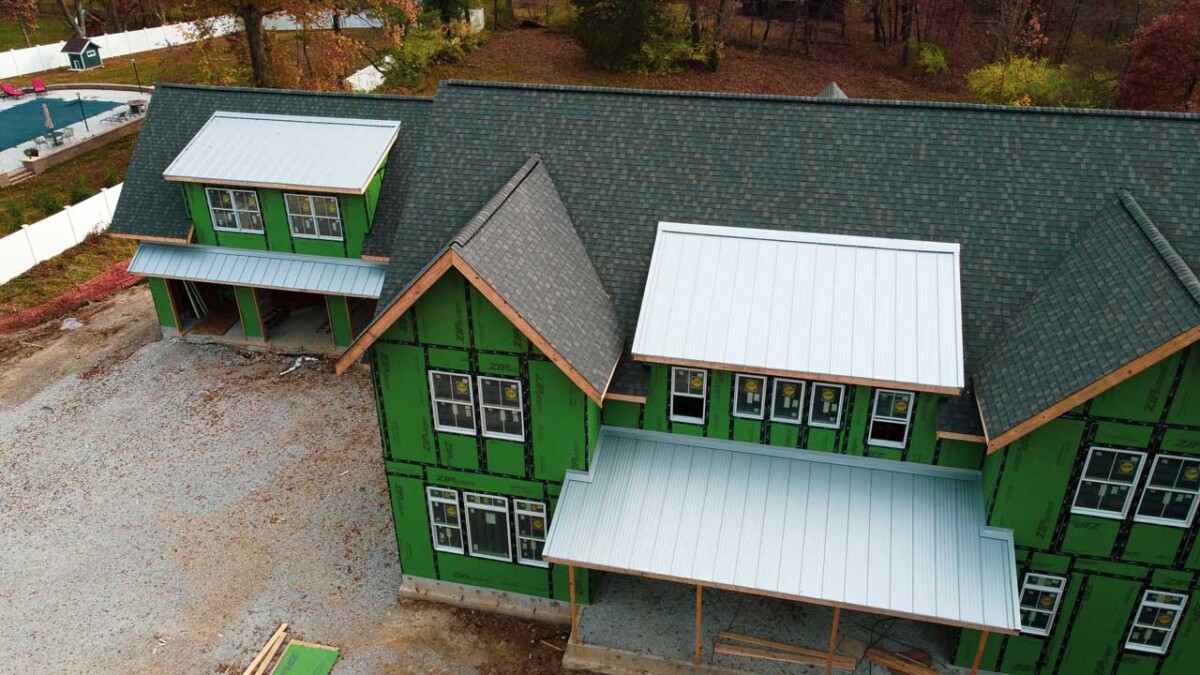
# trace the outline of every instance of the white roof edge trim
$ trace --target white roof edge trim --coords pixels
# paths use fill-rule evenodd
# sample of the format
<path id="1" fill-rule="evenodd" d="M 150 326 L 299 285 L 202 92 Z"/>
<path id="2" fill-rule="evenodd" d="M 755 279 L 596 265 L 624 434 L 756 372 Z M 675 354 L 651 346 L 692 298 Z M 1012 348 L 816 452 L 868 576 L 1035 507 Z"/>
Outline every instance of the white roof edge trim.
<path id="1" fill-rule="evenodd" d="M 830 234 L 807 232 L 680 223 L 659 221 L 657 233 L 667 232 L 717 237 L 803 243 L 876 249 L 918 251 L 940 253 L 952 253 L 957 257 L 960 252 L 960 244 L 954 243 Z"/>
<path id="2" fill-rule="evenodd" d="M 345 125 L 352 126 L 365 126 L 389 128 L 399 128 L 402 122 L 398 120 L 391 120 L 360 118 L 346 118 L 307 116 L 276 114 L 215 111 L 210 118 L 227 118 L 272 121 L 284 121 L 304 123 Z"/>

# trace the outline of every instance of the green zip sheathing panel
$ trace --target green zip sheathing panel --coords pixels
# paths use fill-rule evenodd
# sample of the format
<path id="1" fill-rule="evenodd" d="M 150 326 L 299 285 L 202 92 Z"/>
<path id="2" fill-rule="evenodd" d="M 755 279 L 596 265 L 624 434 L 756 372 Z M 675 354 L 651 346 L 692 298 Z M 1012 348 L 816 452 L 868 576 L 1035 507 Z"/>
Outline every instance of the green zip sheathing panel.
<path id="1" fill-rule="evenodd" d="M 1073 514 L 1069 516 L 1064 537 L 1059 549 L 1065 552 L 1091 556 L 1110 557 L 1121 527 L 1120 521 L 1084 515 Z"/>
<path id="2" fill-rule="evenodd" d="M 1193 584 L 1192 593 L 1168 654 L 1162 661 L 1162 668 L 1158 675 L 1190 675 L 1197 672 L 1197 664 L 1200 664 L 1200 597 L 1197 593 L 1197 587 Z"/>
<path id="3" fill-rule="evenodd" d="M 472 311 L 472 325 L 474 332 L 475 347 L 481 350 L 518 353 L 524 353 L 530 351 L 530 344 L 527 339 L 507 318 L 476 290 L 472 287 L 470 291 L 470 300 Z"/>
<path id="4" fill-rule="evenodd" d="M 149 277 L 148 281 L 158 321 L 160 326 L 178 329 L 173 309 L 171 304 L 170 293 L 167 280 L 161 278 Z"/>
<path id="5" fill-rule="evenodd" d="M 422 479 L 397 476 L 388 476 L 392 507 L 400 560 L 404 573 L 428 578 L 437 578 L 425 492 L 425 485 Z"/>
<path id="6" fill-rule="evenodd" d="M 1092 575 L 1086 580 L 1076 613 L 1078 618 L 1073 623 L 1059 665 L 1051 672 L 1072 673 L 1109 673 L 1121 652 L 1127 626 L 1134 609 L 1140 586 L 1136 582 Z"/>
<path id="7" fill-rule="evenodd" d="M 1052 421 L 997 453 L 1004 452 L 1003 467 L 990 522 L 992 526 L 1012 528 L 1016 545 L 1038 548 L 1049 548 L 1063 504 L 1063 496 L 1067 488 L 1084 429 L 1083 422 L 1059 419 Z"/>
<path id="8" fill-rule="evenodd" d="M 530 427 L 533 443 L 534 477 L 561 483 L 567 469 L 586 470 L 585 408 L 586 397 L 555 364 L 547 361 L 530 361 L 528 365 L 531 406 L 530 415 Z"/>
<path id="9" fill-rule="evenodd" d="M 234 291 L 244 332 L 247 339 L 254 340 L 263 340 L 266 336 L 254 289 L 241 286 L 234 286 Z"/>
<path id="10" fill-rule="evenodd" d="M 608 425 L 635 429 L 640 427 L 642 405 L 636 403 L 624 401 L 606 400 L 603 409 L 603 424 Z"/>
<path id="11" fill-rule="evenodd" d="M 1180 528 L 1141 523 L 1135 523 L 1130 530 L 1121 556 L 1122 560 L 1169 566 L 1173 563 L 1186 531 Z"/>
<path id="12" fill-rule="evenodd" d="M 332 335 L 336 346 L 340 348 L 348 347 L 353 340 L 349 307 L 346 296 L 329 295 L 325 297 Z"/>
<path id="13" fill-rule="evenodd" d="M 485 449 L 488 472 L 499 473 L 519 477 L 526 477 L 525 448 L 523 444 L 511 441 L 496 439 L 485 439 Z"/>
<path id="14" fill-rule="evenodd" d="M 438 460 L 434 437 L 428 389 L 426 382 L 426 364 L 424 350 L 420 347 L 380 341 L 374 347 L 374 358 L 376 367 L 372 369 L 378 383 L 376 395 L 380 401 L 381 425 L 383 432 L 385 458 L 436 464 Z"/>
<path id="15" fill-rule="evenodd" d="M 465 290 L 465 281 L 462 276 L 456 273 L 447 273 L 436 282 L 415 304 L 415 317 L 420 343 L 428 345 L 437 345 L 464 348 L 469 346 L 469 331 Z"/>
<path id="16" fill-rule="evenodd" d="M 759 424 L 745 420 L 735 420 L 731 415 L 733 375 L 726 371 L 709 371 L 707 387 L 706 424 L 707 436 L 712 438 L 741 440 L 751 442 L 758 442 Z M 669 384 L 670 367 L 661 369 Z M 688 428 L 693 426 L 672 423 L 672 428 L 681 426 Z M 742 422 L 740 430 L 737 422 Z"/>
<path id="17" fill-rule="evenodd" d="M 376 211 L 378 201 L 381 191 L 382 181 L 387 168 L 387 163 L 385 159 L 384 164 L 379 168 L 369 183 L 365 193 L 366 208 L 368 219 L 368 230 L 372 229 L 374 225 L 374 218 Z"/>
<path id="18" fill-rule="evenodd" d="M 1090 414 L 1097 417 L 1106 417 L 1147 422 L 1158 422 L 1162 414 L 1168 394 L 1174 381 L 1180 358 L 1180 354 L 1175 354 L 1113 388 L 1100 394 L 1091 401 Z"/>
<path id="19" fill-rule="evenodd" d="M 1200 346 L 1191 346 L 1189 355 L 1180 375 L 1165 421 L 1170 425 L 1189 425 L 1193 427 L 1200 425 L 1200 420 L 1196 419 L 1200 410 Z M 1193 452 L 1200 453 L 1200 442 L 1193 446 Z"/>
<path id="20" fill-rule="evenodd" d="M 976 470 L 982 469 L 987 446 L 979 443 L 950 439 L 943 439 L 938 442 L 936 465 Z"/>

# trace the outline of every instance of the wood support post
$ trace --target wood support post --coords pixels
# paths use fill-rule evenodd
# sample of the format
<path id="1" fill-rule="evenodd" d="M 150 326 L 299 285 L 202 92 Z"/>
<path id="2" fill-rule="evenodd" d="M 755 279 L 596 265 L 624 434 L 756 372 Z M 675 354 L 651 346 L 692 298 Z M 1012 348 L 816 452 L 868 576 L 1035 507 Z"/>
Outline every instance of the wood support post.
<path id="1" fill-rule="evenodd" d="M 695 610 L 696 608 L 695 625 L 694 662 L 695 665 L 701 665 L 701 646 L 702 624 L 702 586 L 697 584 L 696 589 Z"/>
<path id="2" fill-rule="evenodd" d="M 568 566 L 569 576 L 570 616 L 571 614 L 571 640 L 575 645 L 580 643 L 578 633 L 576 591 L 575 570 L 575 566 Z"/>
<path id="3" fill-rule="evenodd" d="M 974 659 L 971 671 L 971 675 L 977 675 L 984 653 L 989 634 L 988 631 L 983 631 L 981 635 Z"/>
<path id="4" fill-rule="evenodd" d="M 825 670 L 825 675 L 831 675 L 833 667 L 834 654 L 837 642 L 837 637 L 839 628 L 840 614 L 840 607 L 834 607 L 831 633 L 826 657 Z"/>

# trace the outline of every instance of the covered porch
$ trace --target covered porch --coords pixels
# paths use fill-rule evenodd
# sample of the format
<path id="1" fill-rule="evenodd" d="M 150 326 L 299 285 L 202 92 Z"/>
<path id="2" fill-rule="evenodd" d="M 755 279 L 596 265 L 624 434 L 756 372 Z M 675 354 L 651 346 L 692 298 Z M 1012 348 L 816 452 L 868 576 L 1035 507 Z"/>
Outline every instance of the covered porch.
<path id="1" fill-rule="evenodd" d="M 582 609 L 573 601 L 573 630 L 566 663 L 598 672 L 716 672 L 795 673 L 871 672 L 871 664 L 911 673 L 976 672 L 989 632 L 1016 633 L 1019 627 L 1016 571 L 1011 532 L 986 527 L 979 472 L 826 453 L 778 449 L 748 444 L 604 427 L 589 472 L 568 472 L 547 540 L 544 558 L 569 567 L 572 580 L 579 568 L 607 571 L 593 605 Z M 953 667 L 959 627 L 984 631 L 971 668 Z"/>

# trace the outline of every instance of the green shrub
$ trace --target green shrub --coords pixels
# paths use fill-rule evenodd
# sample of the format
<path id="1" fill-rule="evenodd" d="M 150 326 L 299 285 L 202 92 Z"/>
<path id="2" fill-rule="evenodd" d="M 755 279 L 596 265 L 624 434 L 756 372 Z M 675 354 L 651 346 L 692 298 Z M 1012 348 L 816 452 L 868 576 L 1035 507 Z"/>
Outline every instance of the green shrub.
<path id="1" fill-rule="evenodd" d="M 72 182 L 68 202 L 72 205 L 76 204 L 92 196 L 92 192 L 86 187 L 81 177 L 76 177 Z"/>
<path id="2" fill-rule="evenodd" d="M 1066 65 L 1053 65 L 1046 59 L 1036 61 L 1026 57 L 1018 57 L 1005 62 L 992 63 L 972 71 L 967 75 L 968 86 L 983 102 L 1004 105 L 1017 105 L 1087 107 L 1102 105 L 1111 98 L 1115 80 L 1106 73 L 1100 72 L 1089 76 L 1079 73 Z"/>
<path id="3" fill-rule="evenodd" d="M 657 0 L 570 0 L 578 13 L 576 24 L 576 34 L 585 50 L 589 63 L 601 69 L 620 71 L 641 71 L 661 73 L 679 69 L 692 56 L 690 46 L 684 35 L 672 28 L 667 5 Z"/>
<path id="4" fill-rule="evenodd" d="M 110 168 L 106 170 L 102 183 L 103 187 L 108 188 L 114 187 L 116 185 L 121 182 L 121 177 L 113 170 Z"/>
<path id="5" fill-rule="evenodd" d="M 35 205 L 47 216 L 54 214 L 61 210 L 63 206 L 61 202 L 57 196 L 48 192 L 41 192 L 35 197 L 34 201 Z"/>
<path id="6" fill-rule="evenodd" d="M 25 224 L 25 210 L 24 205 L 16 201 L 9 201 L 6 207 L 6 212 L 9 217 L 7 220 L 14 225 Z"/>
<path id="7" fill-rule="evenodd" d="M 915 63 L 928 74 L 933 75 L 945 74 L 949 69 L 948 62 L 942 49 L 935 44 L 927 42 L 923 42 L 913 39 L 909 44 L 911 51 L 915 56 Z"/>
<path id="8" fill-rule="evenodd" d="M 401 47 L 388 53 L 389 59 L 384 68 L 385 88 L 392 89 L 399 87 L 410 89 L 418 87 L 423 77 L 433 65 L 441 63 L 456 63 L 465 58 L 466 54 L 478 48 L 481 41 L 479 35 L 470 33 L 468 25 L 463 22 L 452 22 L 443 29 L 438 19 L 432 26 L 427 25 L 415 26 L 409 30 Z"/>

